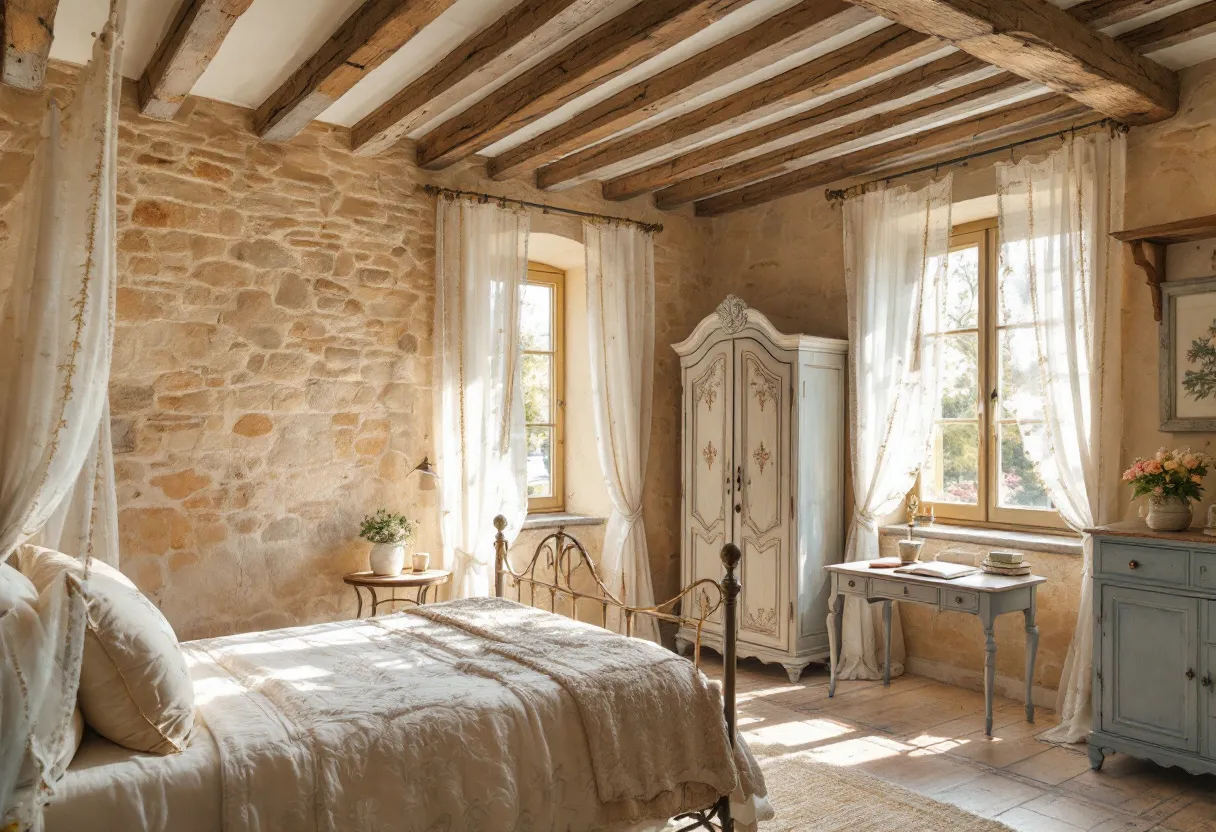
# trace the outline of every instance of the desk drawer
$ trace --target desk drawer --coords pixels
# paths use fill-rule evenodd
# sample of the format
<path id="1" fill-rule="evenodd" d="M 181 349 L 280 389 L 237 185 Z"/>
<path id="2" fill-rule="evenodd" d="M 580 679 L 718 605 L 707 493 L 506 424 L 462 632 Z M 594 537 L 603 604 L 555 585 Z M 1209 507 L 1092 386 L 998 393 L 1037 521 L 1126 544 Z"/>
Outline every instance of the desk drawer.
<path id="1" fill-rule="evenodd" d="M 1100 548 L 1098 571 L 1103 574 L 1155 582 L 1165 582 L 1183 585 L 1188 583 L 1188 566 L 1189 552 L 1182 550 L 1104 542 Z"/>
<path id="2" fill-rule="evenodd" d="M 870 593 L 871 597 L 891 598 L 897 600 L 903 599 L 925 603 L 937 604 L 938 598 L 938 591 L 936 587 L 912 584 L 897 581 L 882 579 L 872 579 Z"/>
<path id="3" fill-rule="evenodd" d="M 1216 553 L 1204 552 L 1193 552 L 1191 560 L 1191 583 L 1194 587 L 1211 589 L 1216 588 Z"/>
<path id="4" fill-rule="evenodd" d="M 978 610 L 978 593 L 962 590 L 942 588 L 942 609 L 954 610 L 966 612 L 974 612 Z"/>
<path id="5" fill-rule="evenodd" d="M 838 588 L 840 592 L 849 594 L 864 595 L 868 594 L 868 578 L 843 574 L 838 574 Z"/>

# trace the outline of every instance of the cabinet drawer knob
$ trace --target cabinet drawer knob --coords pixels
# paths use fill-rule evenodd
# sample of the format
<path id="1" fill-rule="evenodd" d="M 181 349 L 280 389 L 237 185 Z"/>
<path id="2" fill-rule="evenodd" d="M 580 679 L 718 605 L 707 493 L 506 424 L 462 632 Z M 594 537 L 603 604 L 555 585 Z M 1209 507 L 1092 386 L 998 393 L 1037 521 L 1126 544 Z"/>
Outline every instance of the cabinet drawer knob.
<path id="1" fill-rule="evenodd" d="M 849 580 L 847 585 L 851 588 L 854 588 L 856 585 L 854 580 Z"/>
<path id="2" fill-rule="evenodd" d="M 956 596 L 955 599 L 955 603 L 961 606 L 963 604 L 964 600 L 962 596 Z"/>
<path id="3" fill-rule="evenodd" d="M 1201 684 L 1205 687 L 1214 688 L 1214 683 L 1213 678 L 1210 672 L 1201 680 Z"/>
<path id="4" fill-rule="evenodd" d="M 735 513 L 741 513 L 742 508 L 740 504 L 735 504 L 734 509 Z"/>
<path id="5" fill-rule="evenodd" d="M 903 592 L 904 596 L 909 594 L 909 590 L 908 586 L 903 588 Z"/>
<path id="6" fill-rule="evenodd" d="M 1207 573 L 1208 569 L 1209 568 L 1205 565 L 1201 565 L 1199 569 L 1199 573 L 1202 575 Z"/>
<path id="7" fill-rule="evenodd" d="M 1188 668 L 1188 669 L 1185 675 L 1188 680 L 1193 680 L 1196 674 L 1193 669 Z"/>
<path id="8" fill-rule="evenodd" d="M 1133 559 L 1128 563 L 1129 569 L 1133 570 L 1138 569 L 1140 565 L 1139 561 Z"/>

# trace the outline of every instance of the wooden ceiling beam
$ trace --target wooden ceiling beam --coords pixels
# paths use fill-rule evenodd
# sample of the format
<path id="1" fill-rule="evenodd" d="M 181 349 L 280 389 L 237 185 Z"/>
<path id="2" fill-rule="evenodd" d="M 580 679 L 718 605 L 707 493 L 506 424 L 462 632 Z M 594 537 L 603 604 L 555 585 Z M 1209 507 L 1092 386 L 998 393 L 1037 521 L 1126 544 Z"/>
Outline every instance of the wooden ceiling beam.
<path id="1" fill-rule="evenodd" d="M 1124 22 L 1178 3 L 1183 0 L 1086 0 L 1067 9 L 1068 14 L 1079 22 L 1093 28 L 1102 28 Z"/>
<path id="2" fill-rule="evenodd" d="M 743 161 L 751 151 L 798 135 L 819 126 L 881 107 L 988 67 L 986 63 L 963 53 L 957 53 L 847 95 L 835 98 L 821 106 L 662 161 L 642 169 L 630 172 L 604 182 L 602 187 L 603 197 L 612 200 L 624 200 L 667 187 L 687 178 L 699 176 L 717 168 Z M 1216 17 L 1216 2 L 1205 5 L 1121 35 L 1119 39 L 1137 51 L 1150 51 L 1159 42 L 1175 43 L 1183 38 L 1199 36 L 1208 32 L 1208 20 Z M 1096 25 L 1111 25 L 1175 4 L 1181 0 L 1092 0 L 1067 9 L 1075 19 Z"/>
<path id="3" fill-rule="evenodd" d="M 390 57 L 457 0 L 365 0 L 362 6 L 347 18 L 334 34 L 285 81 L 253 114 L 254 131 L 263 138 L 275 141 L 285 141 L 295 136 L 359 81 Z"/>
<path id="4" fill-rule="evenodd" d="M 3 34 L 4 40 L 3 63 L 0 78 L 5 84 L 25 90 L 39 90 L 43 86 L 49 54 L 54 35 L 53 28 L 59 0 L 3 0 Z"/>
<path id="5" fill-rule="evenodd" d="M 836 36 L 873 17 L 843 0 L 804 0 L 796 5 L 649 78 L 643 80 L 580 113 L 568 121 L 489 160 L 488 174 L 496 180 L 520 175 L 575 150 L 601 140 L 641 122 L 661 112 Z"/>
<path id="6" fill-rule="evenodd" d="M 1117 41 L 1138 53 L 1152 52 L 1192 40 L 1216 31 L 1216 2 L 1209 2 L 1174 14 L 1125 33 L 1117 37 Z"/>
<path id="7" fill-rule="evenodd" d="M 253 0 L 182 0 L 168 30 L 162 38 L 138 83 L 138 96 L 140 111 L 144 116 L 164 120 L 172 119 L 199 78 L 208 66 L 237 19 L 249 8 Z"/>
<path id="8" fill-rule="evenodd" d="M 1130 124 L 1152 123 L 1168 118 L 1177 112 L 1179 92 L 1177 75 L 1101 33 L 1085 26 L 1046 0 L 894 0 L 850 0 L 865 8 L 917 30 L 940 37 L 979 59 L 1067 95 L 1089 107 Z"/>
<path id="9" fill-rule="evenodd" d="M 654 56 L 748 3 L 752 0 L 648 0 L 615 17 L 497 89 L 472 106 L 444 122 L 419 140 L 417 147 L 418 165 L 428 169 L 441 169 L 484 149 L 604 82 Z"/>
<path id="10" fill-rule="evenodd" d="M 384 151 L 416 129 L 478 91 L 491 85 L 503 73 L 569 32 L 592 14 L 601 0 L 524 0 L 486 28 L 471 37 L 449 53 L 433 67 L 356 124 L 351 131 L 351 149 L 357 155 L 373 155 Z"/>
<path id="11" fill-rule="evenodd" d="M 537 173 L 537 186 L 546 189 L 578 184 L 626 163 L 643 163 L 675 147 L 686 146 L 707 137 L 845 88 L 932 53 L 943 47 L 939 40 L 896 25 L 887 27 L 830 53 L 755 85 L 649 128 L 575 152 L 539 169 Z"/>
<path id="12" fill-rule="evenodd" d="M 841 123 L 852 117 L 951 82 L 986 69 L 988 65 L 963 53 L 955 53 L 886 80 L 833 99 L 819 106 L 775 122 L 687 152 L 603 182 L 603 197 L 610 200 L 627 200 L 724 166 L 763 146 L 791 138 L 829 123 Z"/>
<path id="13" fill-rule="evenodd" d="M 696 203 L 696 216 L 711 217 L 746 208 L 853 177 L 873 174 L 900 163 L 914 163 L 936 152 L 963 147 L 972 153 L 983 142 L 1015 130 L 1052 124 L 1082 116 L 1088 112 L 1085 107 L 1069 97 L 1051 93 L 1030 101 L 939 128 L 896 139 L 783 174 Z"/>
<path id="14" fill-rule="evenodd" d="M 840 147 L 847 154 L 846 144 L 873 137 L 898 127 L 931 126 L 939 119 L 944 120 L 952 110 L 956 117 L 966 114 L 965 106 L 972 109 L 999 94 L 1034 85 L 1010 73 L 1001 74 L 892 110 L 874 115 L 844 127 L 785 146 L 736 164 L 683 180 L 655 194 L 656 207 L 667 210 L 742 187 L 758 180 L 784 172 L 810 166 L 806 159 L 814 154 Z"/>

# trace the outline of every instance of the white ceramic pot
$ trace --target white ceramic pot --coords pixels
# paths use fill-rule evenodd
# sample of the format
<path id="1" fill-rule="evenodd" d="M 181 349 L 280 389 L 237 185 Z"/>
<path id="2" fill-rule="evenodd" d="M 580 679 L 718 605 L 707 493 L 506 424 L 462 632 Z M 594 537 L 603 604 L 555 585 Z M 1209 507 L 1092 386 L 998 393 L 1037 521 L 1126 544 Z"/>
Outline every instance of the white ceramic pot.
<path id="1" fill-rule="evenodd" d="M 1148 527 L 1156 531 L 1182 531 L 1188 529 L 1192 521 L 1192 508 L 1189 501 L 1180 497 L 1149 497 L 1149 510 L 1145 520 Z"/>
<path id="2" fill-rule="evenodd" d="M 919 539 L 901 539 L 897 541 L 899 550 L 899 556 L 902 564 L 912 564 L 919 560 L 920 554 L 924 541 Z"/>
<path id="3" fill-rule="evenodd" d="M 372 546 L 369 557 L 369 565 L 372 572 L 378 576 L 393 576 L 398 575 L 402 572 L 405 562 L 405 550 L 402 544 L 377 543 Z"/>

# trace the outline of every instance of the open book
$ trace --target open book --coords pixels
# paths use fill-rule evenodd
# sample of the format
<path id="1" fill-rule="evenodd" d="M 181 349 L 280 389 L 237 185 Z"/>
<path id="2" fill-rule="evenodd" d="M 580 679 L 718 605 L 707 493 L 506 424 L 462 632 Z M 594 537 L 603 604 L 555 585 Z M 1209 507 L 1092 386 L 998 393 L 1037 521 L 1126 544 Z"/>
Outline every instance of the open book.
<path id="1" fill-rule="evenodd" d="M 895 569 L 893 572 L 950 580 L 976 573 L 981 570 L 973 566 L 941 561 L 922 563 L 918 562 Z"/>

